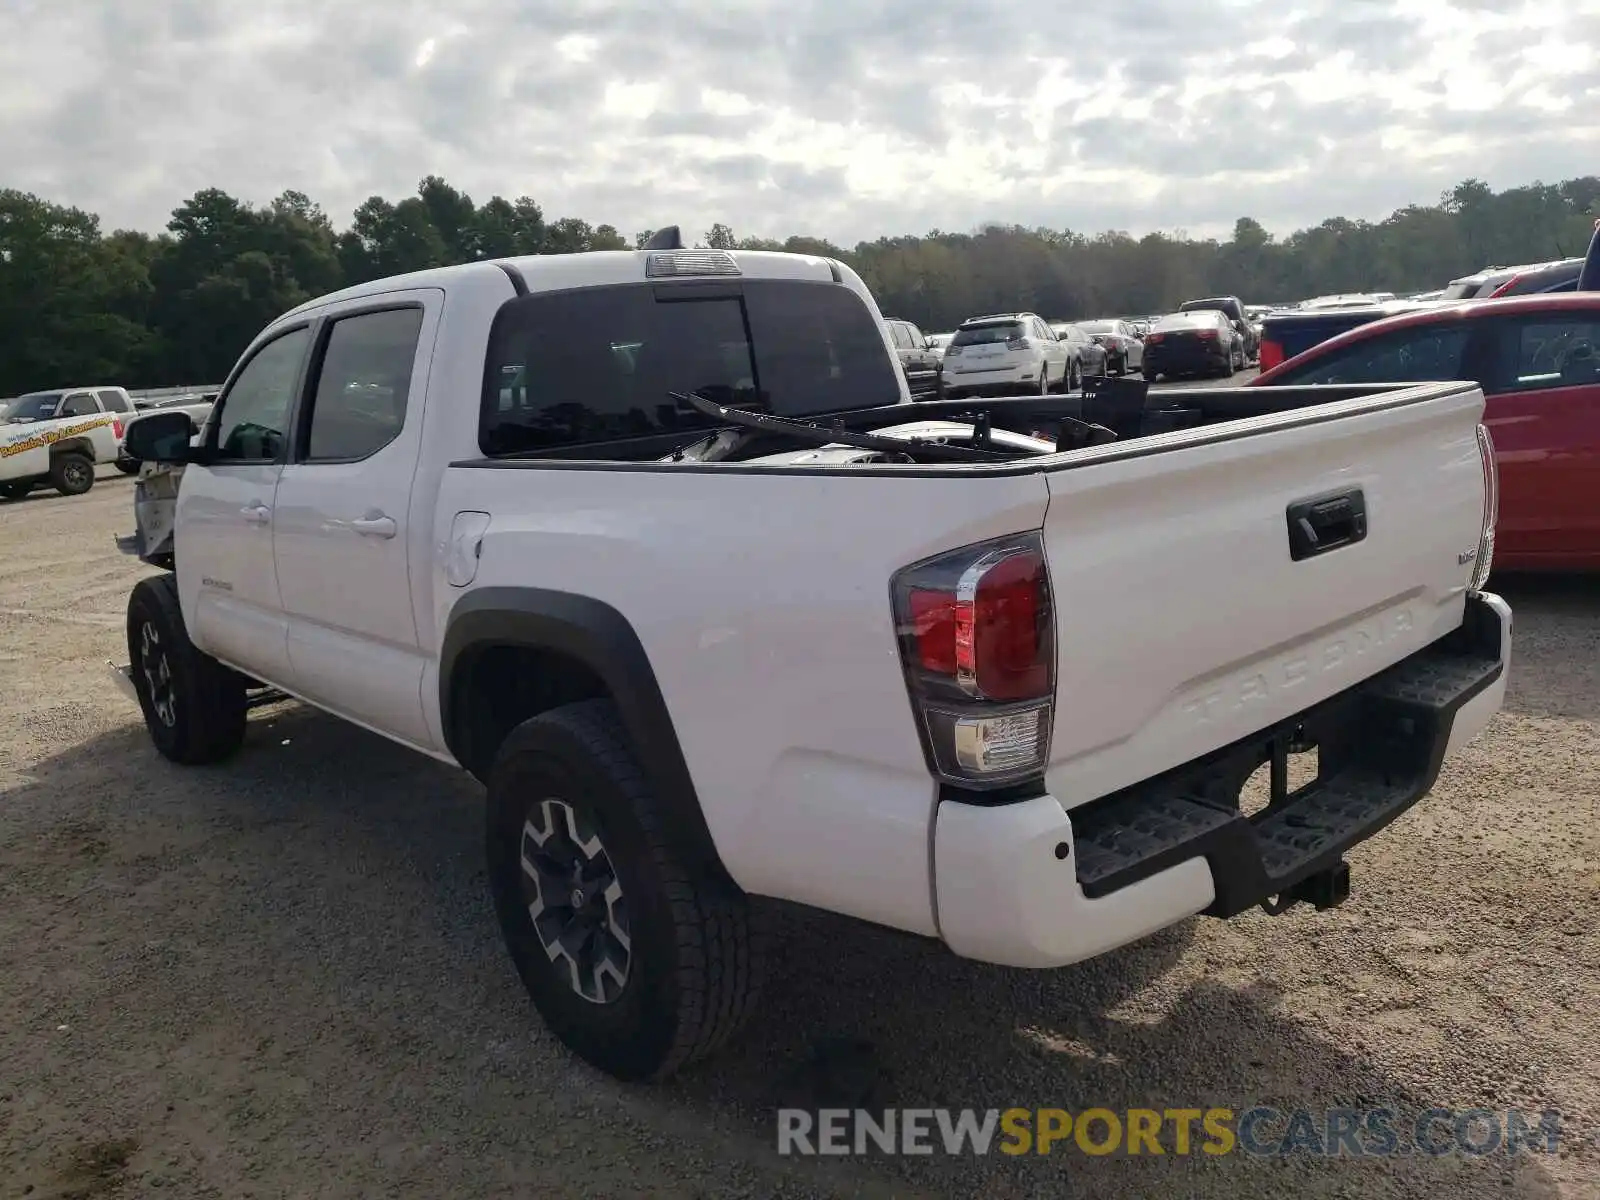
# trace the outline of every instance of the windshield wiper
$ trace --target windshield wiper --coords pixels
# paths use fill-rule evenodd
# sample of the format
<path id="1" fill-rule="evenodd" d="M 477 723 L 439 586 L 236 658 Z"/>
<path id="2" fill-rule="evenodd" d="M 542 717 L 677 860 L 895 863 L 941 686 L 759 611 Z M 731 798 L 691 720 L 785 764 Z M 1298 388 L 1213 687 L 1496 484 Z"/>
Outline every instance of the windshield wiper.
<path id="1" fill-rule="evenodd" d="M 704 415 L 729 423 L 764 432 L 789 436 L 818 445 L 842 445 L 854 448 L 904 454 L 913 449 L 921 457 L 950 462 L 1008 462 L 1018 457 L 1015 453 L 952 445 L 924 439 L 883 437 L 845 430 L 842 423 L 831 427 L 719 405 L 694 393 L 667 392 L 675 402 L 686 403 Z"/>

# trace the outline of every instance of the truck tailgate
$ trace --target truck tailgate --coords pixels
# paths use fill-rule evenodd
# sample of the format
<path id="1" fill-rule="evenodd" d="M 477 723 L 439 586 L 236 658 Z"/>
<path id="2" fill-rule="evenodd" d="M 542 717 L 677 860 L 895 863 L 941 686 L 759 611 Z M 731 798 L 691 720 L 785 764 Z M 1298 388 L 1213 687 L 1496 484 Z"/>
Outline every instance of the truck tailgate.
<path id="1" fill-rule="evenodd" d="M 1056 610 L 1058 700 L 1047 781 L 1050 792 L 1069 808 L 1171 769 L 1295 715 L 1418 651 L 1460 624 L 1483 516 L 1484 478 L 1476 434 L 1485 401 L 1479 389 L 1463 388 L 1420 400 L 1352 401 L 1208 430 L 1215 440 L 1175 447 L 1151 437 L 1147 454 L 1105 447 L 1102 462 L 1083 462 L 1048 475 L 1050 498 L 1044 529 Z M 1364 506 L 1366 529 L 1362 539 L 1296 560 L 1291 551 L 1291 507 L 1327 498 L 1334 503 L 1309 516 L 1324 545 L 1337 539 L 1344 497 Z"/>

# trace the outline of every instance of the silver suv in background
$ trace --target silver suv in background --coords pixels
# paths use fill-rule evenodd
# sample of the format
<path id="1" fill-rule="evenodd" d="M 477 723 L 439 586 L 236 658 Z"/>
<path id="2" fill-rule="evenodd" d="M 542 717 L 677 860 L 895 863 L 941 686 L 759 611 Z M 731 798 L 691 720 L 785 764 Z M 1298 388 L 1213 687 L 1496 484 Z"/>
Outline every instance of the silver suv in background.
<path id="1" fill-rule="evenodd" d="M 948 399 L 984 395 L 1031 394 L 1044 395 L 1068 386 L 1070 371 L 1070 352 L 1052 329 L 1036 314 L 1024 312 L 978 316 L 961 323 L 945 352 L 943 362 L 943 393 Z"/>

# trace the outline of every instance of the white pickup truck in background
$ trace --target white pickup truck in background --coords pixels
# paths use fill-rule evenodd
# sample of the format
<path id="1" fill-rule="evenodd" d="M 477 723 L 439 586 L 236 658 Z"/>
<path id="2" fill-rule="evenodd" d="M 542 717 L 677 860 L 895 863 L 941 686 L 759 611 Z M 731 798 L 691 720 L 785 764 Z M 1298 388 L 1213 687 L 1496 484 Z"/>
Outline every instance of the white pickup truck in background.
<path id="1" fill-rule="evenodd" d="M 130 551 L 170 570 L 137 584 L 128 603 L 126 684 L 160 753 L 179 764 L 213 763 L 239 750 L 254 699 L 286 693 L 485 781 L 489 879 L 510 956 L 542 1016 L 577 1054 L 621 1079 L 660 1078 L 720 1045 L 750 1014 L 764 961 L 753 897 L 798 902 L 929 937 L 977 961 L 1047 969 L 1097 955 L 1192 916 L 1339 904 L 1350 886 L 1344 854 L 1427 795 L 1444 761 L 1501 707 L 1510 652 L 1511 610 L 1483 587 L 1492 558 L 1496 478 L 1479 389 L 1470 383 L 1216 390 L 911 403 L 877 304 L 850 268 L 824 257 L 685 249 L 668 229 L 647 249 L 481 262 L 368 283 L 309 303 L 278 319 L 245 350 L 196 446 L 186 415 L 150 414 L 129 437 L 128 452 L 147 464 Z M 1265 768 L 1273 797 L 1259 812 L 1240 805 L 1246 779 Z M 1289 767 L 1316 751 L 1316 778 L 1291 788 Z"/>
<path id="2" fill-rule="evenodd" d="M 93 488 L 96 464 L 117 461 L 126 423 L 135 408 L 127 392 L 121 387 L 68 388 L 29 393 L 0 402 L 0 497 L 10 500 L 20 499 L 41 484 L 48 484 L 64 495 L 79 495 Z"/>

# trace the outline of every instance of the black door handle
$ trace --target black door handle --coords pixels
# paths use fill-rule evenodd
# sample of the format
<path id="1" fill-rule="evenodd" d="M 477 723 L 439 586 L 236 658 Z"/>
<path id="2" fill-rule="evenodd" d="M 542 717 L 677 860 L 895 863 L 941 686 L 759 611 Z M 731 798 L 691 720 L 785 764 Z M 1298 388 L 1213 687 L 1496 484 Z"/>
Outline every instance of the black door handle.
<path id="1" fill-rule="evenodd" d="M 1286 512 L 1291 560 L 1299 561 L 1363 541 L 1367 535 L 1368 523 L 1363 491 L 1358 488 L 1342 492 L 1298 501 L 1288 506 Z"/>

